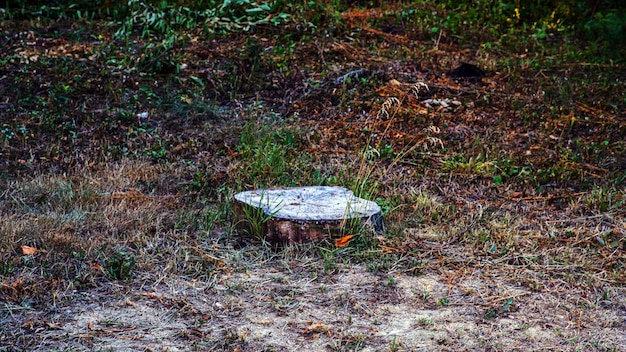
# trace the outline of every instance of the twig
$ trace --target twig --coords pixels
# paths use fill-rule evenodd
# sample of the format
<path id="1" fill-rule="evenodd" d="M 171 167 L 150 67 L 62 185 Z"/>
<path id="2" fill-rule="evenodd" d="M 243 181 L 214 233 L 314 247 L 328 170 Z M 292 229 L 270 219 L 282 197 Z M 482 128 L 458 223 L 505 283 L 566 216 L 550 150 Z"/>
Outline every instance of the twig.
<path id="1" fill-rule="evenodd" d="M 609 67 L 613 68 L 614 67 L 618 67 L 618 65 L 614 64 L 591 63 L 584 62 L 577 62 L 573 63 L 564 63 L 560 65 L 565 66 L 584 66 L 603 67 Z"/>
<path id="2" fill-rule="evenodd" d="M 509 200 L 520 201 L 537 202 L 548 201 L 556 199 L 560 199 L 579 196 L 587 194 L 587 192 L 576 192 L 578 193 L 573 193 L 561 195 L 550 195 L 546 197 L 532 197 L 509 198 Z"/>
<path id="3" fill-rule="evenodd" d="M 598 215 L 583 217 L 568 219 L 551 220 L 547 220 L 544 222 L 548 223 L 552 223 L 573 222 L 586 222 L 589 220 L 595 219 L 602 218 L 606 216 L 606 214 L 600 214 Z"/>
<path id="4" fill-rule="evenodd" d="M 197 254 L 206 259 L 212 262 L 220 267 L 225 265 L 225 261 L 208 253 L 200 247 L 200 246 L 194 239 L 193 244 L 191 244 L 186 241 L 182 239 L 177 235 L 175 234 L 171 234 L 171 236 L 175 237 L 178 241 L 182 242 L 188 246 L 189 247 L 195 250 Z"/>
<path id="5" fill-rule="evenodd" d="M 532 294 L 532 292 L 523 292 L 518 294 L 501 297 L 491 301 L 487 303 L 482 303 L 478 305 L 485 306 L 491 306 L 499 302 L 504 301 L 510 299 Z"/>
<path id="6" fill-rule="evenodd" d="M 361 30 L 378 35 L 380 35 L 393 42 L 396 42 L 402 44 L 406 43 L 409 40 L 404 36 L 402 36 L 386 33 L 382 31 L 367 27 L 359 27 Z"/>
<path id="7" fill-rule="evenodd" d="M 179 194 L 169 195 L 160 195 L 162 196 L 148 195 L 144 194 L 133 188 L 125 192 L 114 192 L 107 194 L 97 195 L 93 198 L 108 199 L 119 199 L 138 200 L 155 200 L 161 203 L 168 200 L 168 199 L 181 197 Z"/>
<path id="8" fill-rule="evenodd" d="M 333 83 L 336 85 L 338 85 L 344 82 L 345 80 L 350 79 L 353 77 L 359 78 L 358 77 L 366 71 L 363 69 L 358 69 L 349 72 L 342 76 L 336 79 L 335 79 Z"/>

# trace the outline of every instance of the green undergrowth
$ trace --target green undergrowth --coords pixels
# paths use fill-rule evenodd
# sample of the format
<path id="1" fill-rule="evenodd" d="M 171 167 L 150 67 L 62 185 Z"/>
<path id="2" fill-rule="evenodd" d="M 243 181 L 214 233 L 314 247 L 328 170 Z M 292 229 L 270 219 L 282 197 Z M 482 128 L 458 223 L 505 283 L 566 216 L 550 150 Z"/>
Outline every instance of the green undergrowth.
<path id="1" fill-rule="evenodd" d="M 302 132 L 287 128 L 285 122 L 276 121 L 277 116 L 270 116 L 258 120 L 250 119 L 243 127 L 236 150 L 238 154 L 237 158 L 241 163 L 241 175 L 245 177 L 240 179 L 241 185 L 252 185 L 256 187 L 279 186 L 293 186 L 313 181 L 313 184 L 317 184 L 325 180 L 309 180 L 312 173 L 309 168 L 308 157 L 300 148 Z"/>

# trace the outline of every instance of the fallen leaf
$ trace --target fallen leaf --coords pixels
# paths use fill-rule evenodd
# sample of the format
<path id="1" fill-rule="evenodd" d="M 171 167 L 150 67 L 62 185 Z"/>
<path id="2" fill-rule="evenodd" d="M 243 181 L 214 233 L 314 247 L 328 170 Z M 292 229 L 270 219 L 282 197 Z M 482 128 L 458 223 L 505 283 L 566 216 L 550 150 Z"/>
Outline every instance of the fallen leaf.
<path id="1" fill-rule="evenodd" d="M 56 330 L 61 330 L 62 328 L 58 325 L 53 323 L 47 322 L 44 323 L 48 326 L 48 328 Z"/>
<path id="2" fill-rule="evenodd" d="M 37 252 L 37 248 L 32 247 L 24 245 L 22 245 L 21 248 L 23 255 L 33 255 Z"/>
<path id="3" fill-rule="evenodd" d="M 98 263 L 96 263 L 92 265 L 91 268 L 91 269 L 96 270 L 103 270 L 103 267 Z"/>
<path id="4" fill-rule="evenodd" d="M 335 245 L 338 247 L 342 247 L 347 245 L 350 241 L 350 240 L 356 236 L 355 234 L 351 234 L 342 237 L 336 240 L 335 241 Z"/>
<path id="5" fill-rule="evenodd" d="M 328 332 L 332 330 L 332 326 L 327 325 L 322 323 L 317 323 L 309 326 L 304 329 L 302 333 L 304 334 L 308 334 L 313 332 L 316 333 L 321 333 Z"/>

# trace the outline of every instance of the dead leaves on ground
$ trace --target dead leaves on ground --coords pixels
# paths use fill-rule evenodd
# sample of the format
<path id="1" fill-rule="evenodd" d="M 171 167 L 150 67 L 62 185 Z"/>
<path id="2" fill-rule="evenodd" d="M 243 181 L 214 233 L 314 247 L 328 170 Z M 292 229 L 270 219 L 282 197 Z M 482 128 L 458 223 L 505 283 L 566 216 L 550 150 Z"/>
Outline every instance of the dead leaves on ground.
<path id="1" fill-rule="evenodd" d="M 302 334 L 305 335 L 309 335 L 315 333 L 325 333 L 329 335 L 327 336 L 332 336 L 333 327 L 329 325 L 322 323 L 315 323 L 310 325 L 303 329 Z"/>
<path id="2" fill-rule="evenodd" d="M 62 327 L 57 324 L 42 319 L 37 321 L 29 320 L 25 322 L 21 325 L 21 328 L 26 330 L 30 333 L 38 333 L 42 332 L 46 330 L 62 330 Z"/>
<path id="3" fill-rule="evenodd" d="M 37 248 L 24 245 L 23 245 L 20 247 L 23 255 L 31 256 L 35 254 L 38 250 Z"/>
<path id="4" fill-rule="evenodd" d="M 352 238 L 353 238 L 357 235 L 353 234 L 349 234 L 338 239 L 334 242 L 336 247 L 343 247 L 347 245 L 348 245 Z"/>

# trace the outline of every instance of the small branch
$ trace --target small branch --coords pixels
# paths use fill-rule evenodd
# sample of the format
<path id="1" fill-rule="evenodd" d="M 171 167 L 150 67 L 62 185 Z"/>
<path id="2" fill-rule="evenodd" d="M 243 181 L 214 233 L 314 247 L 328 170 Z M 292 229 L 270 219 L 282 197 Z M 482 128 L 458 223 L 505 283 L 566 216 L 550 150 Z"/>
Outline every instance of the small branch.
<path id="1" fill-rule="evenodd" d="M 364 73 L 365 73 L 365 69 L 358 69 L 349 72 L 346 74 L 338 78 L 333 81 L 334 84 L 337 85 L 341 84 L 348 79 L 352 79 L 354 77 L 358 78 L 358 77 Z"/>

